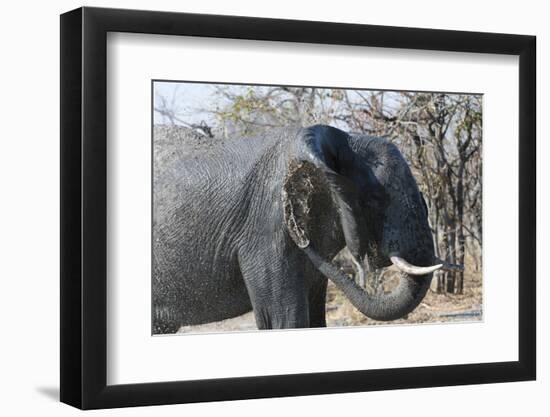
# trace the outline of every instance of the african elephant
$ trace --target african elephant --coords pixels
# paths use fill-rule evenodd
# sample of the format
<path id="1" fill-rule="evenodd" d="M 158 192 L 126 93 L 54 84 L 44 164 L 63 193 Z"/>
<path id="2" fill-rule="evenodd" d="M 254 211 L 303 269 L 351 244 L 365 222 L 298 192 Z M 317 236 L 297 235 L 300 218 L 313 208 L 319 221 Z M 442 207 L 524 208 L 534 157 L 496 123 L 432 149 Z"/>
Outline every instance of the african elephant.
<path id="1" fill-rule="evenodd" d="M 427 219 L 427 208 L 408 165 L 396 146 L 382 138 L 348 134 L 333 127 L 318 125 L 310 127 L 274 130 L 262 136 L 219 141 L 201 139 L 190 134 L 178 133 L 185 144 L 162 150 L 168 157 L 155 159 L 153 217 L 153 333 L 176 332 L 180 326 L 207 323 L 238 316 L 252 309 L 259 329 L 325 327 L 325 302 L 328 277 L 347 296 L 352 304 L 365 315 L 376 320 L 395 320 L 414 310 L 428 291 L 433 272 L 445 265 L 435 258 L 432 234 Z M 390 292 L 369 293 L 333 265 L 331 260 L 345 245 L 352 255 L 355 272 L 360 276 L 379 268 L 395 265 L 402 271 L 399 284 Z"/>

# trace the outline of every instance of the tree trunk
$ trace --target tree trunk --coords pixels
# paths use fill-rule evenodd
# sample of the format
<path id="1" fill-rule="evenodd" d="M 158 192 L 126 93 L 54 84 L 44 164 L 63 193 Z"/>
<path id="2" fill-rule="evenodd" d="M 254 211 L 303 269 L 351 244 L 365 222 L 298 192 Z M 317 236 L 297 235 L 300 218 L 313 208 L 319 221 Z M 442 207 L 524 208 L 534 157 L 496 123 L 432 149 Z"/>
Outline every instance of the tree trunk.
<path id="1" fill-rule="evenodd" d="M 456 233 L 452 228 L 448 235 L 448 242 L 447 246 L 448 250 L 446 259 L 447 259 L 452 263 L 456 263 L 455 258 L 456 249 L 455 245 L 456 241 Z M 446 282 L 446 292 L 452 294 L 455 290 L 455 281 L 456 277 L 454 271 L 450 271 L 446 273 L 447 277 Z M 454 226 L 451 222 L 451 227 Z"/>
<path id="2" fill-rule="evenodd" d="M 444 293 L 446 290 L 446 283 L 448 272 L 444 271 L 439 271 L 438 279 L 437 292 L 440 293 Z M 449 252 L 448 237 L 447 225 L 443 225 L 442 230 L 443 230 L 443 234 L 441 242 L 442 244 L 442 251 L 445 257 L 447 257 Z"/>

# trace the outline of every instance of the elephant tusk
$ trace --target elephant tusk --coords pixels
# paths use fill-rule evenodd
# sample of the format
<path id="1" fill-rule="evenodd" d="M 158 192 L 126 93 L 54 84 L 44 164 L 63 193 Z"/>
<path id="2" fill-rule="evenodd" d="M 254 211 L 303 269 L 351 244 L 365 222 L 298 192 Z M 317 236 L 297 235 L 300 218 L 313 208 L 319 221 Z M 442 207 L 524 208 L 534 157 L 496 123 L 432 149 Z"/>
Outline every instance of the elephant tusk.
<path id="1" fill-rule="evenodd" d="M 354 256 L 351 256 L 351 261 L 354 267 L 355 272 L 358 278 L 359 284 L 362 288 L 364 288 L 366 283 L 365 274 L 365 273 L 364 269 L 360 262 L 358 262 Z"/>
<path id="2" fill-rule="evenodd" d="M 445 265 L 441 263 L 431 266 L 422 267 L 413 265 L 408 262 L 402 258 L 398 256 L 391 256 L 390 259 L 393 264 L 401 271 L 411 275 L 425 275 L 433 272 L 441 268 Z"/>

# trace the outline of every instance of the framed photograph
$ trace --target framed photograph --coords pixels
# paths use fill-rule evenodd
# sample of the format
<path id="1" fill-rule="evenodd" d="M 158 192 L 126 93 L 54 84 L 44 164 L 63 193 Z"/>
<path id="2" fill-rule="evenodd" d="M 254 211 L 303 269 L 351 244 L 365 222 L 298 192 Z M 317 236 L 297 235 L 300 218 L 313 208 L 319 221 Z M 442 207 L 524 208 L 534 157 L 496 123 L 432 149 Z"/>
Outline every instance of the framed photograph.
<path id="1" fill-rule="evenodd" d="M 534 380 L 536 375 L 535 37 L 530 36 L 242 17 L 93 8 L 82 8 L 61 15 L 61 401 L 85 409 Z"/>

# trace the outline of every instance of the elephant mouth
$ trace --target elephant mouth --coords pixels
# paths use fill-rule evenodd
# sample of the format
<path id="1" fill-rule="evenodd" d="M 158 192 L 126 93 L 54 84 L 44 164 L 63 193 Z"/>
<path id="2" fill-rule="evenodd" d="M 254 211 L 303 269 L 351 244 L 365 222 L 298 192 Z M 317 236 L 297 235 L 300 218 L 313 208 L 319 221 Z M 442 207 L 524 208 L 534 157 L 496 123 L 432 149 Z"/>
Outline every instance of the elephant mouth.
<path id="1" fill-rule="evenodd" d="M 463 266 L 451 264 L 431 255 L 424 258 L 430 261 L 420 261 L 418 265 L 408 261 L 396 253 L 393 253 L 387 256 L 374 258 L 365 256 L 362 262 L 357 261 L 353 256 L 349 259 L 350 273 L 354 276 L 354 280 L 363 288 L 368 288 L 368 282 L 374 277 L 383 275 L 391 266 L 396 271 L 406 274 L 413 279 L 416 277 L 420 278 L 429 275 L 438 270 L 445 271 L 450 271 L 463 270 Z"/>
<path id="2" fill-rule="evenodd" d="M 392 266 L 392 263 L 389 257 L 385 256 L 372 256 L 366 255 L 363 260 L 362 265 L 366 271 L 371 272 Z"/>
<path id="3" fill-rule="evenodd" d="M 435 256 L 433 249 L 429 247 L 422 249 L 423 245 L 417 245 L 413 251 L 409 250 L 402 254 L 397 248 L 389 248 L 383 243 L 371 241 L 367 245 L 367 249 L 362 259 L 357 259 L 356 262 L 352 262 L 358 269 L 362 267 L 365 272 L 372 272 L 393 266 L 395 269 L 412 276 L 424 276 L 439 270 L 446 271 L 450 271 L 463 270 L 463 266 L 452 264 Z"/>

